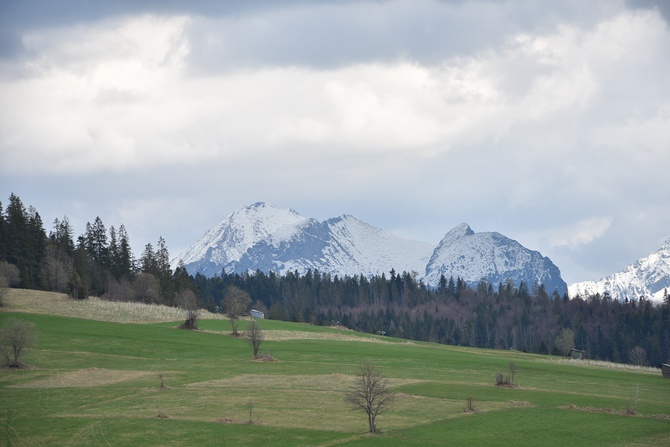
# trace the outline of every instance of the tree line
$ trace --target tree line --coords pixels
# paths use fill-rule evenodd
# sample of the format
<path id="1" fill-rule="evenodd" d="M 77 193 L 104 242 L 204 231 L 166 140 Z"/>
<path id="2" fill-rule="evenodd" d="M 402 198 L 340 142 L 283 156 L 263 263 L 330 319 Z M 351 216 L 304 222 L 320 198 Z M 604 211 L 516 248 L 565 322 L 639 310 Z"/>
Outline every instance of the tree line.
<path id="1" fill-rule="evenodd" d="M 183 264 L 171 271 L 166 241 L 160 236 L 156 245 L 147 244 L 139 258 L 134 258 L 125 226 L 107 228 L 98 216 L 75 241 L 68 218 L 55 219 L 48 235 L 37 211 L 32 207 L 26 208 L 13 193 L 4 212 L 0 202 L 0 279 L 12 286 L 64 292 L 79 300 L 91 295 L 111 300 L 135 301 L 176 306 L 195 294 L 198 305 L 213 312 L 223 312 L 225 291 L 232 285 L 250 295 L 252 306 L 264 312 L 268 318 L 322 325 L 340 325 L 354 330 L 408 339 L 494 349 L 514 349 L 529 352 L 566 355 L 572 348 L 584 351 L 589 358 L 618 362 L 656 365 L 667 362 L 670 349 L 670 298 L 667 293 L 661 304 L 645 299 L 619 301 L 608 296 L 569 297 L 545 290 L 544 285 L 508 282 L 493 284 L 484 279 L 472 288 L 461 278 L 441 277 L 437 288 L 427 287 L 414 272 L 390 272 L 374 276 L 339 276 L 310 270 L 303 274 L 290 271 L 282 275 L 260 271 L 238 274 L 222 273 L 211 278 L 199 274 L 189 275 Z"/>
<path id="2" fill-rule="evenodd" d="M 254 307 L 265 312 L 268 318 L 322 325 L 339 325 L 358 331 L 408 339 L 492 349 L 510 349 L 543 354 L 567 355 L 573 349 L 584 351 L 589 358 L 616 362 L 655 365 L 667 362 L 670 349 L 670 299 L 667 295 L 662 303 L 655 303 L 641 296 L 638 300 L 617 301 L 606 294 L 571 298 L 554 292 L 549 294 L 541 283 L 529 287 L 523 282 L 517 286 L 511 281 L 494 285 L 483 278 L 476 287 L 469 287 L 462 278 L 442 278 L 438 288 L 430 288 L 417 279 L 417 275 L 406 272 L 398 273 L 392 270 L 389 275 L 341 277 L 315 271 L 289 272 L 284 275 L 259 271 L 242 274 L 222 274 L 211 278 L 196 274 L 194 280 L 203 305 L 213 311 L 221 308 L 220 298 L 227 286 L 234 285 L 248 292 L 254 301 Z"/>
<path id="3" fill-rule="evenodd" d="M 18 196 L 11 193 L 6 210 L 0 201 L 0 286 L 8 286 L 62 292 L 76 299 L 83 299 L 89 296 L 98 296 L 109 300 L 136 301 L 174 306 L 180 303 L 186 293 L 193 290 L 193 282 L 183 265 L 172 271 L 166 241 L 160 236 L 156 245 L 146 244 L 140 258 L 134 257 L 125 225 L 106 227 L 99 216 L 86 224 L 85 231 L 75 239 L 73 229 L 67 217 L 54 220 L 48 234 L 40 215 L 33 206 L 26 207 Z"/>

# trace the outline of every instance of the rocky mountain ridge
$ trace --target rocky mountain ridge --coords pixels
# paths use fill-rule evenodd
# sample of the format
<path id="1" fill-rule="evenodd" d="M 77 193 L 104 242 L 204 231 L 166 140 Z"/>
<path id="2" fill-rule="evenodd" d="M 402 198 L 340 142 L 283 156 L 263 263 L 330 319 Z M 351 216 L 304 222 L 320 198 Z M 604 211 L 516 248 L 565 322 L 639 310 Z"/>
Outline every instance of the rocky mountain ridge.
<path id="1" fill-rule="evenodd" d="M 413 272 L 429 286 L 438 286 L 441 275 L 448 279 L 462 277 L 468 284 L 475 285 L 485 278 L 492 284 L 504 283 L 511 279 L 517 286 L 522 280 L 530 287 L 536 283 L 543 283 L 549 294 L 555 290 L 562 295 L 568 288 L 561 278 L 559 269 L 547 258 L 498 233 L 476 233 L 466 224 L 462 224 L 449 231 L 436 248 L 425 242 L 405 239 L 366 223 L 350 215 L 344 215 L 321 222 L 312 218 L 305 218 L 293 210 L 280 208 L 260 202 L 236 210 L 219 224 L 208 231 L 186 251 L 172 261 L 174 266 L 181 260 L 191 274 L 200 273 L 209 277 L 222 273 L 240 273 L 259 270 L 281 274 L 291 271 L 305 272 L 309 269 L 340 276 L 368 276 L 386 274 L 393 269 L 398 272 Z"/>
<path id="2" fill-rule="evenodd" d="M 622 300 L 626 299 L 636 300 L 642 297 L 656 301 L 662 301 L 666 294 L 670 294 L 670 238 L 660 248 L 649 255 L 639 259 L 621 271 L 605 277 L 597 281 L 588 281 L 572 284 L 569 288 L 569 295 L 573 297 L 580 296 L 584 297 L 598 293 L 602 296 L 608 293 L 612 298 Z"/>

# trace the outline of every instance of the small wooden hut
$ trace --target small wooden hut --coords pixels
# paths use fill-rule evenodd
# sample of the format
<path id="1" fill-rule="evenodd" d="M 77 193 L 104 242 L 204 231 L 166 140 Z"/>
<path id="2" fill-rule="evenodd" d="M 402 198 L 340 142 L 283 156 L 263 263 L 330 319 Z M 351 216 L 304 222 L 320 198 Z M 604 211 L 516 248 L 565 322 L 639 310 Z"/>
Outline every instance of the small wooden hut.
<path id="1" fill-rule="evenodd" d="M 264 313 L 261 311 L 255 309 L 251 309 L 250 312 L 250 313 L 253 318 L 260 319 L 264 319 Z"/>
<path id="2" fill-rule="evenodd" d="M 585 358 L 586 356 L 586 351 L 575 349 L 571 349 L 569 356 L 572 359 L 581 360 Z"/>

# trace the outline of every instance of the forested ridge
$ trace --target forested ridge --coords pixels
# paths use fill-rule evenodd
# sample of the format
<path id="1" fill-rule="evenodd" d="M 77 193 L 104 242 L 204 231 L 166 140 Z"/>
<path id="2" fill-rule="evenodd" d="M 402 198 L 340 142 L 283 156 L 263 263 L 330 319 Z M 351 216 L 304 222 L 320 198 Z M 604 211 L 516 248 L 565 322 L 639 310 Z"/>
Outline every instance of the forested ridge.
<path id="1" fill-rule="evenodd" d="M 259 271 L 243 274 L 221 274 L 212 278 L 201 275 L 191 276 L 182 265 L 171 271 L 166 241 L 160 236 L 156 245 L 146 244 L 139 258 L 133 255 L 125 226 L 106 228 L 99 216 L 87 225 L 84 233 L 76 238 L 67 217 L 54 220 L 48 234 L 37 209 L 25 207 L 18 196 L 11 194 L 6 209 L 0 204 L 0 285 L 63 292 L 75 299 L 84 299 L 91 295 L 110 300 L 134 301 L 179 306 L 187 290 L 195 292 L 201 305 L 211 311 L 220 311 L 224 292 L 228 286 L 234 285 L 250 294 L 254 307 L 265 312 L 269 318 L 323 325 L 340 325 L 354 330 L 402 338 L 458 345 L 565 355 L 573 348 L 585 351 L 589 358 L 628 363 L 657 365 L 667 361 L 670 348 L 670 298 L 667 293 L 662 303 L 655 303 L 642 297 L 637 300 L 620 302 L 608 296 L 570 297 L 547 292 L 542 284 L 490 284 L 484 279 L 473 289 L 460 278 L 441 278 L 439 288 L 427 288 L 413 273 L 392 271 L 378 276 L 339 277 L 316 271 L 278 275 Z"/>

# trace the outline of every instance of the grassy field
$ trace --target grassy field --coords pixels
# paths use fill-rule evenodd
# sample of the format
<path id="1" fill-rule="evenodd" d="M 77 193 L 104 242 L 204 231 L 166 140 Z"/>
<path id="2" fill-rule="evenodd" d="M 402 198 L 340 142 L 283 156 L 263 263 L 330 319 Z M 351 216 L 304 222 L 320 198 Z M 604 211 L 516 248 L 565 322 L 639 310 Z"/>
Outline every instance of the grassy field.
<path id="1" fill-rule="evenodd" d="M 343 330 L 265 320 L 259 322 L 267 338 L 260 351 L 271 353 L 277 362 L 251 361 L 251 349 L 244 340 L 230 336 L 230 323 L 213 314 L 200 321 L 201 331 L 190 332 L 177 329 L 181 316 L 177 310 L 142 306 L 121 306 L 96 300 L 75 303 L 58 294 L 12 290 L 0 312 L 0 322 L 15 316 L 34 322 L 40 330 L 39 346 L 24 355 L 25 370 L 0 369 L 0 445 L 27 446 L 180 446 L 205 445 L 268 446 L 479 446 L 483 445 L 572 446 L 648 446 L 670 445 L 670 380 L 662 378 L 659 369 L 624 367 L 601 363 L 577 362 L 511 351 L 482 350 L 385 338 Z M 383 370 L 398 398 L 393 410 L 377 419 L 381 435 L 368 435 L 365 415 L 351 412 L 343 400 L 343 392 L 352 382 L 359 363 L 368 358 Z M 493 377 L 498 369 L 506 371 L 511 360 L 518 366 L 515 388 L 496 388 Z M 477 412 L 465 413 L 467 397 L 472 397 Z M 624 415 L 625 410 L 636 402 L 637 415 Z"/>

